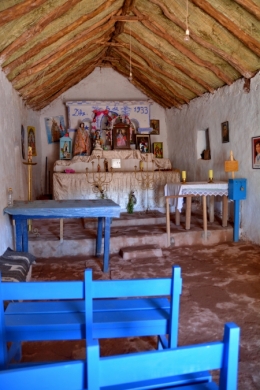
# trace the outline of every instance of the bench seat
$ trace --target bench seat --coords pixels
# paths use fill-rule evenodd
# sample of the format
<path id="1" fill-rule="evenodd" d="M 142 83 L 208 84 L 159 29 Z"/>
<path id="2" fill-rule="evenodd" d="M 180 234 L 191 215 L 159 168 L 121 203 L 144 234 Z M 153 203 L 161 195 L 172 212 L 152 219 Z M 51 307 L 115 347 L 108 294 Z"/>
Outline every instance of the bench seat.
<path id="1" fill-rule="evenodd" d="M 86 339 L 85 328 L 85 317 L 84 300 L 79 301 L 41 302 L 25 302 L 9 303 L 5 312 L 6 341 L 33 341 L 45 340 L 47 336 L 49 340 L 80 339 Z M 93 338 L 147 336 L 158 334 L 168 334 L 168 321 L 170 317 L 170 301 L 166 298 L 148 298 L 146 299 L 137 299 L 127 300 L 127 305 L 125 299 L 106 299 L 94 301 L 93 328 Z"/>

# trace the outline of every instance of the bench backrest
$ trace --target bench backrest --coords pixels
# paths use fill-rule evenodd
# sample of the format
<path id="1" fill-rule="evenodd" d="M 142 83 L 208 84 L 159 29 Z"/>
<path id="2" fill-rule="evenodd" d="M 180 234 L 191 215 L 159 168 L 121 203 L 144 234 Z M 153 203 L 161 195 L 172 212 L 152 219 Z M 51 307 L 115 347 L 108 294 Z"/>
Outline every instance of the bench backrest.
<path id="1" fill-rule="evenodd" d="M 84 299 L 85 289 L 84 287 L 85 283 L 84 281 L 44 282 L 20 282 L 16 283 L 12 282 L 5 282 L 1 281 L 1 273 L 0 275 L 0 367 L 6 366 L 7 358 L 7 343 L 5 331 L 4 310 L 4 305 L 5 301 L 13 301 L 28 300 L 32 301 L 43 300 L 67 300 Z"/>
<path id="2" fill-rule="evenodd" d="M 179 376 L 185 374 L 195 374 L 202 371 L 209 370 L 220 370 L 219 390 L 237 390 L 237 384 L 238 363 L 239 341 L 239 329 L 234 323 L 229 323 L 225 325 L 223 342 L 214 342 L 196 345 L 180 347 L 173 349 L 130 354 L 102 358 L 98 357 L 97 347 L 94 343 L 87 348 L 88 374 L 88 390 L 96 390 L 105 386 L 113 388 L 123 384 L 127 388 L 134 388 L 146 383 L 155 384 L 161 380 L 163 384 L 167 379 L 170 383 L 170 377 Z"/>
<path id="3" fill-rule="evenodd" d="M 225 325 L 223 341 L 180 347 L 173 349 L 160 350 L 100 358 L 98 341 L 94 340 L 87 345 L 87 361 L 78 361 L 48 364 L 0 371 L 0 381 L 1 389 L 8 389 L 31 390 L 36 388 L 39 390 L 48 388 L 49 390 L 60 388 L 72 390 L 79 389 L 95 390 L 105 387 L 113 389 L 117 388 L 132 389 L 136 388 L 149 389 L 165 387 L 178 383 L 182 375 L 189 374 L 189 378 L 196 377 L 196 373 L 206 370 L 220 370 L 219 387 L 213 387 L 222 390 L 237 390 L 238 361 L 239 347 L 239 336 L 240 330 L 233 322 Z M 212 389 L 211 384 L 204 384 L 195 389 Z M 192 383 L 192 379 L 187 382 Z M 180 388 L 185 390 L 185 386 Z"/>
<path id="4" fill-rule="evenodd" d="M 120 280 L 92 280 L 92 270 L 90 269 L 85 270 L 85 286 L 86 290 L 85 295 L 86 331 L 86 336 L 87 340 L 92 340 L 93 308 L 93 299 L 116 298 L 124 298 L 125 306 L 129 305 L 126 298 L 143 298 L 159 296 L 169 296 L 171 304 L 170 307 L 169 332 L 169 347 L 176 347 L 178 338 L 178 328 L 179 314 L 180 296 L 182 289 L 181 269 L 178 265 L 172 266 L 172 278 L 166 278 L 142 279 Z"/>

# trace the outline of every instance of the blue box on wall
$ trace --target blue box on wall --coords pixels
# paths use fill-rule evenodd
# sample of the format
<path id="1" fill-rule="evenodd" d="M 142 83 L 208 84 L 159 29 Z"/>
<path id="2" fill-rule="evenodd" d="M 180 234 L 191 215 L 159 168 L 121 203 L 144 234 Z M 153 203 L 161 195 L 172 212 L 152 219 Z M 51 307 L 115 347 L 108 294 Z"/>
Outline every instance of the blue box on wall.
<path id="1" fill-rule="evenodd" d="M 247 179 L 243 178 L 239 178 L 241 179 L 229 179 L 228 184 L 228 195 L 229 199 L 234 200 L 242 200 L 246 199 L 247 191 Z"/>

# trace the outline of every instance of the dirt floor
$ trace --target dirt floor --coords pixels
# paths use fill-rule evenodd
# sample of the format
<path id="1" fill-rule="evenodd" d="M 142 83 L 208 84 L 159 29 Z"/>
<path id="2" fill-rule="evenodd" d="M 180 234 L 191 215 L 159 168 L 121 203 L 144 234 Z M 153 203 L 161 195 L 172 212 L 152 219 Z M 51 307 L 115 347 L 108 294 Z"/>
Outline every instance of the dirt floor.
<path id="1" fill-rule="evenodd" d="M 239 390 L 260 390 L 260 247 L 249 243 L 239 242 L 240 243 L 228 242 L 209 247 L 201 246 L 177 247 L 162 249 L 163 257 L 136 258 L 131 260 L 124 260 L 118 255 L 110 255 L 110 271 L 106 275 L 102 271 L 102 261 L 93 257 L 38 258 L 33 268 L 32 280 L 82 280 L 84 268 L 92 268 L 94 279 L 115 279 L 165 277 L 171 276 L 171 266 L 177 264 L 181 266 L 183 281 L 183 289 L 181 299 L 179 330 L 179 345 L 184 345 L 222 339 L 224 323 L 229 322 L 235 322 L 241 329 L 241 334 L 239 368 Z M 23 361 L 36 361 L 77 359 L 85 357 L 85 347 L 84 342 L 75 341 L 73 342 L 26 343 L 23 346 Z M 102 340 L 101 347 L 102 356 L 135 351 L 148 350 L 156 348 L 156 340 L 152 337 L 138 338 Z"/>

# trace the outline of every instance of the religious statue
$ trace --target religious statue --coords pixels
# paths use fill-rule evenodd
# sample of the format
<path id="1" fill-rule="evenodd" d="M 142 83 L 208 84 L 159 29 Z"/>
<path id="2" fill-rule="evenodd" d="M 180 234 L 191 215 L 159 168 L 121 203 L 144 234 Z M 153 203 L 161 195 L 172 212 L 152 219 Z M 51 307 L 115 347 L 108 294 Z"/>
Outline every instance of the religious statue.
<path id="1" fill-rule="evenodd" d="M 88 132 L 85 130 L 84 123 L 82 122 L 79 127 L 76 133 L 75 138 L 73 151 L 73 155 L 81 155 L 79 156 L 90 155 L 91 153 L 91 141 Z"/>

